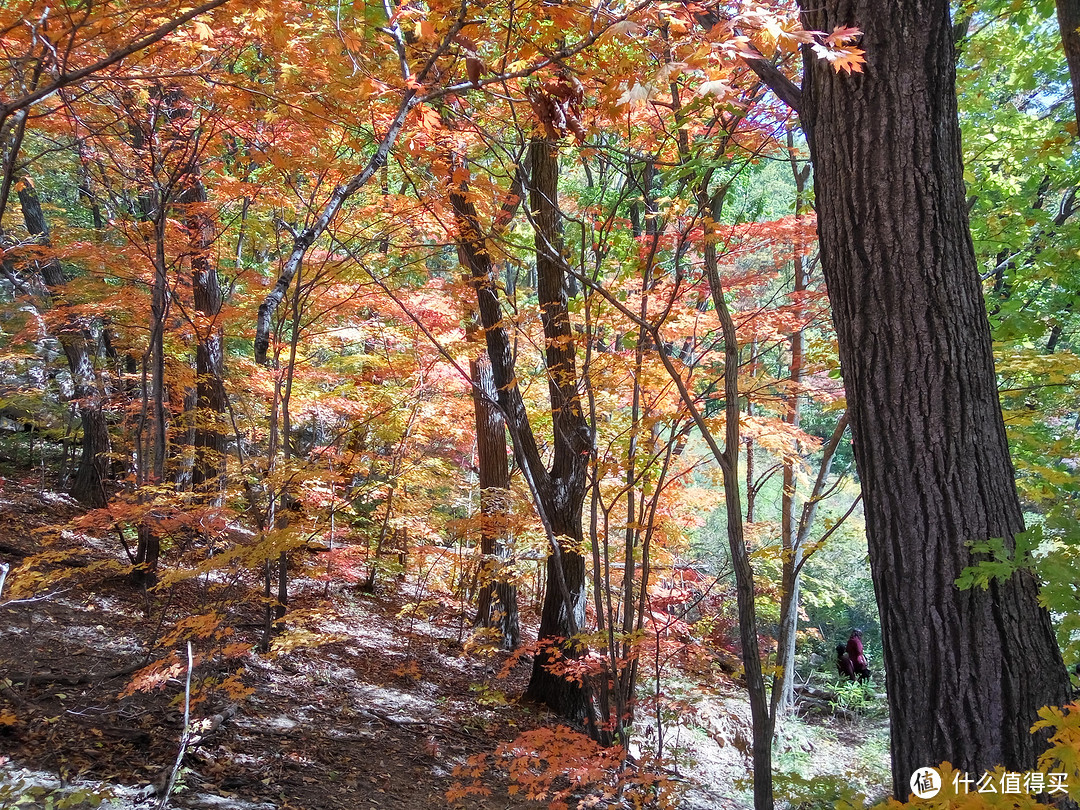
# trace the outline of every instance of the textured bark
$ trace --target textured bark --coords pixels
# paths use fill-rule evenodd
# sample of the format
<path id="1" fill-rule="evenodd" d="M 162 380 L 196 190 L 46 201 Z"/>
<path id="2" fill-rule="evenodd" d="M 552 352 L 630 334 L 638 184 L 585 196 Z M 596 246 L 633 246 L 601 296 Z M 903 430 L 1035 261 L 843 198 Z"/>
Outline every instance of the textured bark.
<path id="1" fill-rule="evenodd" d="M 93 354 L 86 330 L 72 317 L 61 328 L 57 336 L 67 358 L 83 432 L 82 454 L 71 488 L 71 495 L 84 504 L 100 508 L 108 504 L 105 483 L 109 474 L 109 440 L 108 427 L 101 403 L 102 397 L 93 365 Z M 23 176 L 18 192 L 26 229 L 44 245 L 49 246 L 49 231 L 36 190 L 29 177 Z M 63 289 L 65 281 L 60 263 L 55 258 L 39 263 L 39 270 L 52 303 L 63 304 Z"/>
<path id="2" fill-rule="evenodd" d="M 95 390 L 88 399 L 80 397 L 79 411 L 83 435 L 82 449 L 79 462 L 70 490 L 71 496 L 85 505 L 96 507 L 105 507 L 109 501 L 105 484 L 109 476 L 109 462 L 110 440 L 106 418 Z M 80 377 L 88 370 L 92 370 L 88 354 L 82 353 L 78 358 Z M 68 353 L 69 363 L 72 357 Z"/>
<path id="3" fill-rule="evenodd" d="M 576 655 L 578 646 L 562 644 L 584 626 L 586 594 L 585 560 L 580 551 L 583 539 L 582 514 L 591 437 L 577 388 L 575 342 L 569 316 L 566 291 L 567 274 L 562 253 L 561 224 L 557 204 L 559 166 L 556 145 L 550 140 L 535 137 L 530 144 L 532 175 L 530 186 L 530 209 L 533 213 L 537 270 L 537 290 L 545 338 L 545 353 L 553 426 L 553 460 L 547 493 L 542 493 L 552 532 L 560 548 L 548 558 L 547 584 L 538 637 L 541 643 L 559 643 L 563 655 Z M 553 653 L 541 647 L 535 658 L 527 694 L 535 700 L 545 702 L 563 716 L 577 718 L 585 714 L 585 695 L 582 687 L 548 668 L 558 660 Z"/>
<path id="4" fill-rule="evenodd" d="M 495 627 L 501 633 L 504 649 L 514 649 L 520 644 L 520 635 L 516 586 L 498 578 L 496 568 L 500 559 L 507 555 L 507 544 L 510 478 L 504 421 L 495 404 L 497 396 L 490 360 L 485 354 L 469 364 L 472 377 L 480 488 L 481 550 L 484 558 L 481 588 L 478 599 L 477 624 L 483 627 Z"/>
<path id="5" fill-rule="evenodd" d="M 160 556 L 160 538 L 149 521 L 143 521 L 138 526 L 137 533 L 137 548 L 134 566 L 130 574 L 129 579 L 132 585 L 144 588 L 153 586 L 157 581 L 157 575 L 156 571 Z"/>
<path id="6" fill-rule="evenodd" d="M 914 768 L 947 760 L 959 769 L 979 773 L 1000 764 L 1013 771 L 1034 766 L 1039 742 L 1028 732 L 1040 706 L 1065 701 L 1069 684 L 1048 616 L 1037 604 L 1038 583 L 1025 571 L 983 590 L 958 591 L 954 580 L 974 559 L 966 544 L 995 537 L 1011 538 L 1024 528 L 997 395 L 989 329 L 967 223 L 956 103 L 953 42 L 947 1 L 800 0 L 805 27 L 827 31 L 840 24 L 861 27 L 867 62 L 863 75 L 836 75 L 825 62 L 807 53 L 801 115 L 813 158 L 822 262 L 834 311 L 857 462 L 863 490 L 871 565 L 881 618 L 890 712 L 894 790 L 904 798 Z"/>
<path id="7" fill-rule="evenodd" d="M 566 271 L 561 253 L 556 204 L 558 169 L 557 156 L 553 142 L 537 139 L 530 144 L 531 185 L 530 200 L 537 245 L 537 284 L 546 344 L 545 351 L 554 428 L 552 469 L 546 469 L 517 383 L 510 337 L 503 323 L 495 271 L 475 209 L 464 189 L 451 189 L 450 197 L 457 225 L 460 261 L 472 276 L 500 407 L 513 442 L 514 456 L 533 493 L 538 512 L 553 543 L 545 572 L 547 584 L 539 634 L 541 643 L 558 645 L 582 629 L 585 619 L 585 560 L 578 551 L 583 537 L 581 521 L 591 437 L 578 394 L 573 337 L 565 292 Z M 584 688 L 546 669 L 553 659 L 550 651 L 541 651 L 536 657 L 527 695 L 567 718 L 583 718 L 588 704 Z M 576 647 L 564 644 L 563 654 L 575 654 Z"/>
<path id="8" fill-rule="evenodd" d="M 1070 74 L 1074 104 L 1074 115 L 1079 126 L 1080 124 L 1080 31 L 1080 0 L 1056 0 L 1057 15 L 1065 54 Z"/>

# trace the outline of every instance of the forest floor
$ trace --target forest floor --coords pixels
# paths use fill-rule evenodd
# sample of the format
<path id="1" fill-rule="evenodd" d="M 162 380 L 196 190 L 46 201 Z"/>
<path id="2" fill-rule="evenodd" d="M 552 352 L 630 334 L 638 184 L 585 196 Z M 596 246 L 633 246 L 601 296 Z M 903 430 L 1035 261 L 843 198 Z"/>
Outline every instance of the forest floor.
<path id="1" fill-rule="evenodd" d="M 170 806 L 186 808 L 331 810 L 543 807 L 525 799 L 498 767 L 482 775 L 492 794 L 450 801 L 445 794 L 463 781 L 453 770 L 530 730 L 557 725 L 550 713 L 516 700 L 527 683 L 529 661 L 465 653 L 469 631 L 460 614 L 423 595 L 416 580 L 390 581 L 371 595 L 301 576 L 293 581 L 290 610 L 318 625 L 317 635 L 300 627 L 276 656 L 246 652 L 227 661 L 209 657 L 197 664 L 193 716 L 205 738 L 189 749 Z M 0 810 L 10 807 L 89 807 L 154 808 L 175 761 L 183 726 L 184 658 L 150 676 L 135 671 L 149 660 L 163 657 L 162 628 L 207 610 L 197 578 L 172 586 L 167 597 L 143 594 L 112 570 L 122 559 L 118 543 L 65 529 L 81 510 L 64 495 L 35 488 L 30 482 L 0 478 L 0 561 L 15 567 L 44 548 L 57 554 L 32 595 L 0 602 Z M 690 707 L 677 722 L 665 720 L 666 776 L 680 790 L 679 808 L 737 808 L 749 807 L 746 700 L 733 682 L 715 684 L 706 692 L 677 676 L 664 688 L 679 696 L 671 705 Z M 887 730 L 885 720 L 821 718 L 789 721 L 777 741 L 777 770 L 857 787 L 872 797 L 882 796 L 888 779 Z M 258 606 L 230 617 L 229 639 L 249 650 L 258 637 Z M 132 677 L 160 688 L 130 692 Z M 645 724 L 645 737 L 655 743 L 656 729 Z"/>

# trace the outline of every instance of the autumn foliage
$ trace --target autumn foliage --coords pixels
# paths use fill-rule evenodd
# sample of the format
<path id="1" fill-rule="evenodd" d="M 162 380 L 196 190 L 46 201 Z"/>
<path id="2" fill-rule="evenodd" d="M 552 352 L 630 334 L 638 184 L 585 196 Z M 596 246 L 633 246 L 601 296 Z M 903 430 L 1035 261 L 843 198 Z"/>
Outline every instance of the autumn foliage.
<path id="1" fill-rule="evenodd" d="M 127 587 L 154 631 L 122 694 L 161 691 L 199 669 L 190 705 L 250 697 L 249 657 L 275 658 L 344 639 L 338 605 L 391 590 L 402 595 L 398 620 L 456 623 L 463 655 L 503 657 L 508 673 L 534 667 L 529 692 L 576 722 L 530 729 L 457 767 L 450 803 L 490 794 L 491 773 L 508 780 L 510 794 L 556 807 L 677 807 L 662 725 L 683 708 L 663 687 L 674 671 L 703 691 L 720 682 L 747 685 L 758 717 L 744 754 L 768 757 L 775 723 L 791 709 L 796 644 L 822 642 L 801 628 L 800 576 L 833 535 L 859 531 L 836 338 L 818 261 L 810 169 L 788 90 L 806 57 L 846 82 L 873 68 L 855 19 L 809 31 L 787 3 L 369 2 L 16 2 L 0 8 L 0 439 L 24 452 L 44 487 L 69 490 L 81 504 L 19 557 L 0 599 L 33 599 L 52 589 Z M 995 568 L 966 573 L 967 586 L 1022 569 L 1039 571 L 1069 654 L 1077 650 L 1074 592 L 1076 482 L 1075 242 L 1056 240 L 1077 207 L 1060 126 L 1007 112 L 1032 154 L 988 139 L 973 165 L 975 228 L 996 327 L 1001 390 L 1024 504 L 1040 518 L 1021 555 L 979 546 Z M 1047 707 L 1039 727 L 1054 735 L 1039 767 L 1064 769 L 1079 787 L 1080 711 Z M 973 121 L 993 115 L 976 62 L 990 58 L 976 32 L 968 48 Z M 942 797 L 942 806 L 1036 806 L 1037 798 Z M 0 710 L 0 730 L 19 721 L 16 704 Z M 1042 171 L 1023 178 L 1019 166 L 1038 159 Z M 1014 7 L 1024 30 L 1042 30 Z"/>

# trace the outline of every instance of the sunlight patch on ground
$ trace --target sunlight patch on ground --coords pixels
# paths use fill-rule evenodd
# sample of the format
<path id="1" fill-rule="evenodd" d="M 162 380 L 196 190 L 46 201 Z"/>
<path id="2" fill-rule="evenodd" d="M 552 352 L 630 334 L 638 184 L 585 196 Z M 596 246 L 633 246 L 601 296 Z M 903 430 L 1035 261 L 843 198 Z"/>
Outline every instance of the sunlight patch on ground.
<path id="1" fill-rule="evenodd" d="M 390 716 L 397 720 L 405 722 L 429 716 L 439 711 L 434 701 L 418 699 L 415 695 L 390 687 L 358 683 L 353 687 L 364 707 L 369 706 Z M 406 710 L 415 715 L 411 717 L 405 715 Z"/>
<path id="2" fill-rule="evenodd" d="M 275 810 L 275 805 L 268 803 L 251 803 L 232 797 L 228 798 L 210 794 L 197 794 L 190 796 L 183 796 L 183 806 L 190 808 L 205 808 L 209 810 Z"/>
<path id="3" fill-rule="evenodd" d="M 56 506 L 61 505 L 76 509 L 82 507 L 74 498 L 65 493 L 45 490 L 38 493 L 41 500 L 48 504 Z"/>
<path id="4" fill-rule="evenodd" d="M 16 614 L 12 615 L 12 623 L 4 628 L 5 633 L 24 633 L 23 624 L 29 625 L 36 636 L 53 639 L 66 648 L 71 646 L 74 641 L 84 649 L 68 653 L 69 656 L 92 652 L 96 658 L 103 653 L 114 655 L 142 654 L 144 650 L 137 640 L 128 636 L 108 632 L 103 624 L 76 623 L 72 618 L 79 614 L 85 616 L 87 621 L 93 621 L 92 615 L 99 609 L 90 609 L 76 601 L 63 598 L 57 598 L 49 602 L 42 602 L 40 607 L 31 613 Z M 52 608 L 64 611 L 63 615 L 54 615 Z"/>
<path id="5" fill-rule="evenodd" d="M 183 805 L 189 808 L 205 808 L 209 810 L 275 810 L 275 805 L 268 803 L 253 803 L 230 797 L 229 798 L 208 794 L 196 794 L 191 796 L 183 796 Z"/>
<path id="6" fill-rule="evenodd" d="M 385 623 L 380 625 L 372 621 L 350 621 L 348 617 L 342 617 L 341 620 L 330 620 L 325 626 L 327 632 L 340 632 L 349 634 L 352 646 L 380 651 L 397 646 L 399 639 L 393 631 L 393 627 Z"/>
<path id="7" fill-rule="evenodd" d="M 238 727 L 253 728 L 258 725 L 263 726 L 275 731 L 286 732 L 292 730 L 301 724 L 299 722 L 285 715 L 280 715 L 271 717 L 261 717 L 257 722 L 247 721 L 240 719 L 235 722 Z"/>
<path id="8" fill-rule="evenodd" d="M 95 549 L 108 555 L 119 559 L 123 557 L 123 550 L 118 540 L 114 537 L 98 537 L 94 535 L 65 528 L 60 533 L 61 539 L 81 549 Z"/>
<path id="9" fill-rule="evenodd" d="M 343 682 L 349 684 L 356 682 L 359 678 L 357 672 L 353 667 L 345 666 L 337 666 L 323 663 L 318 669 L 320 675 L 323 679 Z"/>
<path id="10" fill-rule="evenodd" d="M 144 650 L 134 639 L 109 636 L 103 626 L 76 626 L 70 625 L 62 629 L 64 639 L 72 639 L 84 645 L 96 654 L 105 652 L 116 653 L 141 654 Z"/>

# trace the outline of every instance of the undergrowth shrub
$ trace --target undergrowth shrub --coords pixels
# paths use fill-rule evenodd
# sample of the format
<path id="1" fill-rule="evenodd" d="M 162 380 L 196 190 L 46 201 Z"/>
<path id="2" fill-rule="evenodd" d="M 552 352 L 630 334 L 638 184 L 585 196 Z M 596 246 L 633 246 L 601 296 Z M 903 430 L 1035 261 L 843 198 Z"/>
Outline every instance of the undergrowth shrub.
<path id="1" fill-rule="evenodd" d="M 808 776 L 793 772 L 778 772 L 773 775 L 774 795 L 776 799 L 785 802 L 793 810 L 831 810 L 842 805 L 846 808 L 864 808 L 867 804 L 866 796 L 853 786 L 857 781 L 854 774 L 836 775 L 832 774 Z"/>
<path id="2" fill-rule="evenodd" d="M 631 761 L 621 746 L 603 747 L 585 735 L 565 727 L 537 729 L 525 732 L 511 742 L 499 745 L 494 752 L 476 755 L 454 770 L 455 783 L 445 796 L 457 806 L 468 806 L 467 797 L 490 795 L 492 791 L 486 784 L 493 772 L 504 772 L 509 781 L 508 791 L 510 795 L 530 800 L 547 802 L 550 810 L 563 810 L 605 807 L 617 802 L 623 806 L 664 810 L 677 807 L 681 786 L 663 773 L 662 764 L 645 757 Z"/>

